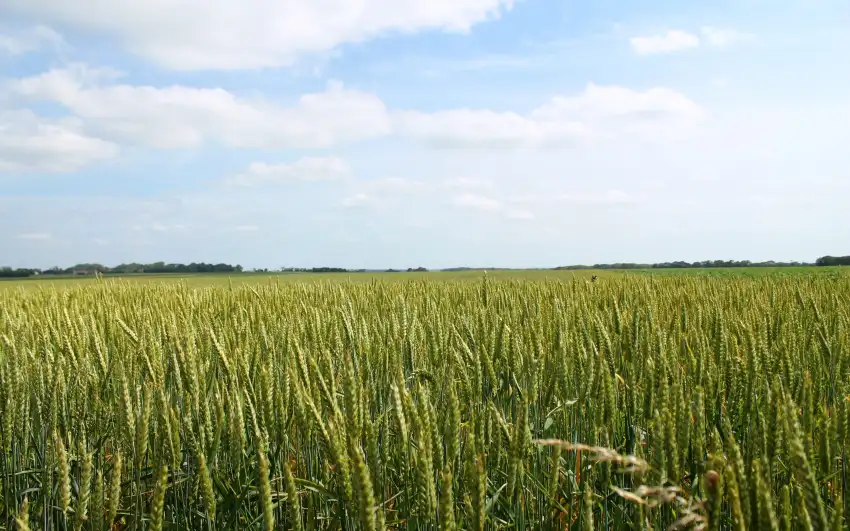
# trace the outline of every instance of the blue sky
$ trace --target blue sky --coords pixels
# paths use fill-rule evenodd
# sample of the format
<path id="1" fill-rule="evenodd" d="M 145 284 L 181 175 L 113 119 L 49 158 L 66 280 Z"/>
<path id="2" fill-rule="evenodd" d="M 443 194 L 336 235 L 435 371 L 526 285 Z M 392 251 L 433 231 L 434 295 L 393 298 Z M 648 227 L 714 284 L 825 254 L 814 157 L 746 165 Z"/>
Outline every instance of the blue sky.
<path id="1" fill-rule="evenodd" d="M 83 262 L 222 261 L 247 266 L 446 267 L 463 265 L 537 267 L 579 263 L 719 259 L 812 260 L 823 254 L 850 254 L 850 68 L 844 66 L 850 46 L 850 4 L 843 0 L 733 1 L 372 0 L 208 1 L 5 0 L 0 11 L 0 265 L 45 267 Z"/>

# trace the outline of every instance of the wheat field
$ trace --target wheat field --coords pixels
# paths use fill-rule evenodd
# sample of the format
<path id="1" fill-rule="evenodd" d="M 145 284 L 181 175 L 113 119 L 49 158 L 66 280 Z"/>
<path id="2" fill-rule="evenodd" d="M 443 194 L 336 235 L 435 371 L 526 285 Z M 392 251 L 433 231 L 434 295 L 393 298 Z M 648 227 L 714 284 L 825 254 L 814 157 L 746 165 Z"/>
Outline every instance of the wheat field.
<path id="1" fill-rule="evenodd" d="M 846 457 L 850 439 L 850 274 L 738 277 L 636 276 L 535 280 L 481 278 L 475 281 L 323 282 L 208 287 L 99 281 L 74 290 L 6 290 L 0 299 L 0 529 L 228 529 L 422 529 L 731 529 L 738 530 L 843 529 L 848 516 Z"/>

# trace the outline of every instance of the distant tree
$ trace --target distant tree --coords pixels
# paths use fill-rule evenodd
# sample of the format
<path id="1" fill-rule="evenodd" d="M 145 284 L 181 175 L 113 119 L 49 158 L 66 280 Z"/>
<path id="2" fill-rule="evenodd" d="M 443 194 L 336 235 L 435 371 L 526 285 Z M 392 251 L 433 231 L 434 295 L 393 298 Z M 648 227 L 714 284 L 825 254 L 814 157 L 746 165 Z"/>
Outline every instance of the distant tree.
<path id="1" fill-rule="evenodd" d="M 704 260 L 695 262 L 678 261 L 648 264 L 634 263 L 606 263 L 590 265 L 573 265 L 556 267 L 555 270 L 608 269 L 672 269 L 695 268 L 732 268 L 755 267 L 786 267 L 811 265 L 798 262 L 778 262 L 774 261 L 754 262 L 747 260 L 738 261 L 730 260 Z M 825 257 L 818 259 L 817 265 L 826 265 L 830 264 L 839 265 L 835 260 L 844 260 L 831 257 Z"/>
<path id="2" fill-rule="evenodd" d="M 816 259 L 815 265 L 820 266 L 841 266 L 850 265 L 850 256 L 832 257 L 834 256 L 824 256 Z"/>
<path id="3" fill-rule="evenodd" d="M 35 275 L 40 273 L 40 271 L 36 269 L 20 268 L 15 269 L 8 267 L 0 267 L 0 278 L 24 278 Z"/>

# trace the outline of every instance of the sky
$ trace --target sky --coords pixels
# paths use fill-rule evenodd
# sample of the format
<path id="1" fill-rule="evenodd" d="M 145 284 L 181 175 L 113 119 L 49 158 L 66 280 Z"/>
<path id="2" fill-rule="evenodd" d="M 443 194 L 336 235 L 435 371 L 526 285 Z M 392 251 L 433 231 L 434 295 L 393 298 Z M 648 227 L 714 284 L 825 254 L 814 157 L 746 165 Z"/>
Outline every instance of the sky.
<path id="1" fill-rule="evenodd" d="M 86 262 L 224 262 L 256 268 L 337 266 L 350 268 L 543 267 L 584 263 L 725 259 L 814 261 L 818 256 L 850 254 L 850 37 L 850 4 L 845 0 L 366 0 L 122 0 L 3 0 L 0 4 L 0 265 L 43 268 Z"/>

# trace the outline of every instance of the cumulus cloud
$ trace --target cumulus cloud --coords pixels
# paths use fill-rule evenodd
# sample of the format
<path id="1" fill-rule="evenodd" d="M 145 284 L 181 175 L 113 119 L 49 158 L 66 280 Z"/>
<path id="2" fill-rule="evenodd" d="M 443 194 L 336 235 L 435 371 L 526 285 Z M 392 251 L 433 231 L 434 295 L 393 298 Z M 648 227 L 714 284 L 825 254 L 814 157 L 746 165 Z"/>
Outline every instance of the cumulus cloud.
<path id="1" fill-rule="evenodd" d="M 473 25 L 498 17 L 513 6 L 514 0 L 444 0 L 424 2 L 420 0 L 289 0 L 285 1 L 247 0 L 236 2 L 225 0 L 174 0 L 154 2 L 127 0 L 120 2 L 104 2 L 100 0 L 3 0 L 0 12 L 24 15 L 77 29 L 89 30 L 118 39 L 131 51 L 161 66 L 174 69 L 241 69 L 284 66 L 292 64 L 305 55 L 327 52 L 345 43 L 356 43 L 390 33 L 411 33 L 429 29 L 466 33 Z"/>
<path id="2" fill-rule="evenodd" d="M 581 124 L 574 122 L 561 123 L 538 120 L 512 112 L 501 112 L 485 109 L 455 109 L 427 113 L 419 111 L 403 111 L 396 114 L 395 120 L 400 132 L 409 136 L 423 139 L 438 147 L 476 147 L 497 149 L 522 145 L 539 145 L 558 139 L 571 139 L 580 136 L 582 132 Z"/>
<path id="3" fill-rule="evenodd" d="M 28 110 L 16 110 L 4 111 L 0 108 L 0 172 L 66 172 L 78 170 L 94 162 L 118 155 L 119 149 L 116 144 L 85 134 L 79 121 L 71 118 L 53 119 L 41 117 Z"/>
<path id="4" fill-rule="evenodd" d="M 374 95 L 347 89 L 339 82 L 328 83 L 326 91 L 302 95 L 294 106 L 286 107 L 262 100 L 243 98 L 220 88 L 198 88 L 175 85 L 167 87 L 139 86 L 118 83 L 119 72 L 94 68 L 79 64 L 7 83 L 7 93 L 25 101 L 52 101 L 60 104 L 82 120 L 88 130 L 117 141 L 138 144 L 158 148 L 194 148 L 208 141 L 219 141 L 230 147 L 257 148 L 322 148 L 345 142 L 389 134 L 390 125 L 383 102 Z"/>
<path id="5" fill-rule="evenodd" d="M 633 51 L 639 55 L 646 55 L 663 54 L 696 48 L 705 43 L 711 47 L 720 48 L 727 47 L 736 42 L 751 39 L 752 35 L 729 28 L 721 28 L 710 26 L 704 26 L 700 28 L 701 37 L 693 33 L 681 30 L 669 30 L 664 33 L 656 35 L 634 37 L 629 40 Z"/>
<path id="6" fill-rule="evenodd" d="M 426 113 L 418 111 L 404 111 L 395 114 L 394 122 L 399 133 L 423 140 L 438 147 L 483 147 L 487 148 L 542 147 L 608 139 L 630 134 L 648 137 L 681 135 L 704 117 L 705 113 L 699 105 L 682 94 L 667 88 L 657 87 L 642 92 L 619 86 L 602 86 L 590 83 L 581 94 L 555 97 L 526 115 L 488 110 L 457 109 Z"/>
<path id="7" fill-rule="evenodd" d="M 340 179 L 350 174 L 350 168 L 346 161 L 338 157 L 304 157 L 292 163 L 270 164 L 262 162 L 251 163 L 246 171 L 227 179 L 226 182 L 233 185 L 248 186 L 263 184 L 297 181 L 323 181 Z"/>
<path id="8" fill-rule="evenodd" d="M 14 56 L 21 55 L 39 50 L 44 48 L 59 49 L 65 47 L 67 44 L 61 35 L 51 28 L 43 25 L 37 25 L 33 27 L 22 29 L 6 29 L 0 28 L 0 55 L 4 54 Z"/>
<path id="9" fill-rule="evenodd" d="M 78 64 L 5 83 L 6 96 L 21 104 L 32 102 L 54 102 L 64 106 L 74 118 L 61 121 L 77 138 L 64 144 L 69 150 L 82 152 L 75 167 L 81 167 L 86 160 L 111 155 L 120 144 L 166 149 L 198 147 L 215 142 L 231 148 L 310 149 L 337 147 L 352 142 L 394 134 L 438 147 L 493 149 L 538 148 L 571 145 L 622 138 L 654 140 L 681 137 L 689 132 L 706 114 L 698 104 L 679 92 L 661 86 L 642 91 L 619 86 L 604 86 L 590 83 L 578 94 L 557 96 L 525 114 L 487 109 L 450 109 L 433 112 L 413 110 L 389 111 L 378 96 L 348 88 L 331 81 L 325 91 L 302 95 L 294 105 L 286 106 L 255 98 L 244 98 L 223 89 L 180 86 L 161 87 L 132 85 L 120 82 L 121 72 Z M 303 168 L 259 163 L 238 179 L 246 180 L 290 178 L 293 171 L 344 173 L 341 167 Z"/>
<path id="10" fill-rule="evenodd" d="M 648 36 L 640 36 L 631 38 L 630 43 L 634 52 L 640 55 L 648 55 L 674 52 L 697 47 L 701 43 L 698 36 L 688 32 L 680 30 L 669 30 L 663 34 Z"/>

